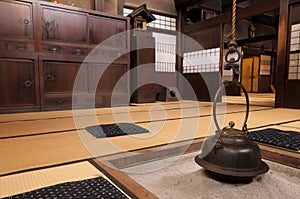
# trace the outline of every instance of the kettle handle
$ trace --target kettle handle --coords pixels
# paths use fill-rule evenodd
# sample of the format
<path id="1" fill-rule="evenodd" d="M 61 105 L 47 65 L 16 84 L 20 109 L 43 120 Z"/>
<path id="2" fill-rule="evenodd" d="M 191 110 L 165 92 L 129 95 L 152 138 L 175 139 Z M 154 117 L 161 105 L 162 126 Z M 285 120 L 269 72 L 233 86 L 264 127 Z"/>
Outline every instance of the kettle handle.
<path id="1" fill-rule="evenodd" d="M 224 86 L 234 84 L 240 87 L 245 95 L 246 101 L 246 114 L 244 119 L 243 128 L 242 130 L 246 132 L 247 130 L 247 123 L 249 112 L 249 97 L 247 92 L 244 86 L 238 82 L 224 82 Z M 222 84 L 218 89 L 215 95 L 214 101 L 213 104 L 213 117 L 215 125 L 216 125 L 217 131 L 216 133 L 221 133 L 221 130 L 218 123 L 216 113 L 216 103 L 218 99 L 220 93 L 223 87 Z"/>

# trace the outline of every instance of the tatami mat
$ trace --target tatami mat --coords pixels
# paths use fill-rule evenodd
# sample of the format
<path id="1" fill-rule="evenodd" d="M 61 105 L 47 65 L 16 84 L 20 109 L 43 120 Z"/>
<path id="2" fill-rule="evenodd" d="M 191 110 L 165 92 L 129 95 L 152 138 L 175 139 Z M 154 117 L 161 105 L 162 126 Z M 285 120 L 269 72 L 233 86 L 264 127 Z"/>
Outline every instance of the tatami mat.
<path id="1" fill-rule="evenodd" d="M 298 122 L 292 122 L 281 125 L 284 126 L 288 128 L 294 129 L 294 131 L 300 131 L 300 121 L 296 121 Z"/>
<path id="2" fill-rule="evenodd" d="M 198 109 L 189 103 L 184 103 L 184 108 L 181 109 L 179 103 L 174 102 L 169 104 L 163 103 L 157 105 L 149 104 L 130 107 L 121 107 L 115 110 L 116 115 L 109 114 L 113 110 L 109 108 L 96 109 L 97 116 L 95 121 L 92 116 L 76 117 L 80 124 L 76 126 L 72 117 L 72 111 L 54 111 L 49 114 L 50 119 L 46 119 L 46 113 L 30 113 L 18 114 L 17 121 L 4 122 L 0 123 L 1 134 L 0 146 L 0 175 L 32 168 L 35 168 L 90 158 L 94 156 L 100 156 L 118 152 L 148 147 L 201 137 L 214 133 L 215 127 L 211 117 L 212 109 L 210 103 L 201 104 Z M 300 114 L 299 110 L 293 109 L 276 109 L 268 107 L 255 106 L 251 106 L 248 124 L 248 128 L 267 127 L 271 125 L 282 124 L 287 125 L 286 122 L 300 120 Z M 148 129 L 151 133 L 132 136 L 124 136 L 109 138 L 96 139 L 89 133 L 83 129 L 87 126 L 97 124 L 116 123 L 116 117 L 117 115 L 117 122 L 133 122 Z M 228 124 L 229 121 L 236 121 L 236 128 L 240 128 L 244 118 L 244 113 L 245 107 L 242 105 L 230 105 L 226 107 L 226 115 L 224 121 L 219 124 L 221 128 Z M 2 138 L 12 136 L 36 134 L 50 132 L 48 134 L 9 138 Z M 27 121 L 19 121 L 26 118 L 39 118 L 39 120 Z M 126 112 L 127 109 L 135 111 L 130 111 L 129 118 Z M 86 114 L 86 110 L 80 110 L 83 115 Z M 79 131 L 74 130 L 76 127 L 83 128 Z M 224 113 L 224 109 L 218 112 Z M 4 114 L 0 118 L 6 118 Z"/>
<path id="3" fill-rule="evenodd" d="M 30 191 L 48 186 L 66 182 L 82 180 L 96 177 L 104 175 L 87 161 L 85 162 L 81 162 L 67 165 L 63 166 L 55 167 L 44 169 L 28 172 L 2 177 L 0 179 L 0 198 L 18 194 L 21 193 Z"/>
<path id="4" fill-rule="evenodd" d="M 0 174 L 10 173 L 11 172 L 23 170 L 31 168 L 42 167 L 50 165 L 58 164 L 82 159 L 91 158 L 91 156 L 81 142 L 76 131 L 73 132 L 61 133 L 53 135 L 49 134 L 50 135 L 36 136 L 26 137 L 0 140 L 0 155 L 1 159 L 0 164 Z"/>
<path id="5" fill-rule="evenodd" d="M 116 109 L 113 113 L 109 112 L 107 108 L 99 115 L 85 115 L 91 113 L 83 110 L 78 110 L 77 115 L 75 122 L 73 117 L 69 115 L 73 112 L 69 111 L 58 112 L 58 116 L 54 117 L 54 113 L 50 114 L 47 120 L 45 113 L 35 113 L 38 115 L 43 114 L 39 120 L 24 121 L 20 120 L 0 123 L 1 132 L 0 134 L 0 138 L 12 137 L 25 135 L 29 135 L 43 133 L 67 131 L 74 130 L 80 128 L 84 128 L 88 126 L 96 125 L 97 123 L 102 124 L 125 122 L 135 122 L 133 123 L 147 122 L 161 120 L 168 120 L 184 118 L 208 116 L 212 114 L 212 106 L 195 107 L 186 103 L 185 108 L 167 109 L 165 106 L 161 107 L 157 105 L 149 106 L 141 106 L 142 110 L 131 110 L 131 108 L 122 108 Z M 242 105 L 229 105 L 223 108 L 222 106 L 218 109 L 218 113 L 232 113 L 245 111 L 245 107 Z M 250 110 L 252 111 L 257 110 L 264 110 L 267 108 L 256 106 L 252 106 Z M 77 121 L 84 122 L 83 126 L 74 123 Z M 96 109 L 96 113 L 102 111 L 102 109 Z M 58 118 L 64 113 L 66 117 Z M 146 107 L 148 109 L 142 109 Z M 94 120 L 96 118 L 96 123 Z"/>
<path id="6" fill-rule="evenodd" d="M 157 106 L 161 106 L 164 109 L 168 110 L 173 109 L 184 108 L 188 108 L 195 107 L 195 105 L 199 106 L 200 107 L 211 106 L 211 102 L 194 102 L 190 103 L 190 101 L 185 101 L 181 103 L 175 102 L 160 102 L 152 103 L 138 104 L 134 104 L 130 106 L 119 107 L 109 108 L 94 108 L 95 112 L 97 115 L 101 115 L 112 114 L 112 112 L 117 113 L 119 113 L 130 110 L 132 112 L 139 112 L 148 111 L 153 105 Z M 72 110 L 57 110 L 55 111 L 32 112 L 21 113 L 1 114 L 0 115 L 0 123 L 8 122 L 23 121 L 41 120 L 50 118 L 55 119 L 70 117 L 74 117 L 73 116 Z M 75 111 L 79 112 L 81 116 L 85 116 L 87 112 L 86 109 L 78 109 Z M 88 114 L 90 113 L 88 110 Z"/>
<path id="7" fill-rule="evenodd" d="M 0 178 L 0 198 L 14 195 L 46 187 L 58 184 L 67 182 L 78 181 L 94 178 L 99 176 L 103 177 L 111 183 L 116 187 L 118 187 L 102 173 L 87 161 L 82 162 L 61 166 L 44 169 L 28 172 L 7 176 Z"/>
<path id="8" fill-rule="evenodd" d="M 0 115 L 0 176 L 0 197 L 12 195 L 63 182 L 92 178 L 101 174 L 87 162 L 74 164 L 52 168 L 26 172 L 28 169 L 41 168 L 83 160 L 98 156 L 103 156 L 111 154 L 159 145 L 163 145 L 180 141 L 189 140 L 213 134 L 216 128 L 212 116 L 212 103 L 188 102 L 181 103 L 175 102 L 170 103 L 142 104 L 128 107 L 106 108 L 95 109 L 94 116 L 90 110 L 76 110 L 74 120 L 72 110 Z M 251 105 L 247 128 L 253 129 L 262 128 L 276 128 L 284 130 L 294 130 L 300 127 L 300 111 L 296 109 L 285 109 Z M 118 122 L 132 122 L 148 129 L 150 133 L 136 135 L 97 139 L 83 128 L 97 124 L 108 124 Z M 222 115 L 218 117 L 221 128 L 227 125 L 229 121 L 235 121 L 235 128 L 240 128 L 245 116 L 245 106 L 241 104 L 232 104 L 225 106 L 220 106 L 217 112 Z M 76 132 L 76 128 L 81 129 Z"/>
<path id="9" fill-rule="evenodd" d="M 274 107 L 275 101 L 275 94 L 271 93 L 248 93 L 249 97 L 249 101 L 251 105 L 256 105 L 263 106 Z M 236 104 L 245 104 L 245 98 L 242 93 L 242 95 L 240 96 L 225 96 L 223 97 L 223 101 L 226 101 L 227 103 Z"/>

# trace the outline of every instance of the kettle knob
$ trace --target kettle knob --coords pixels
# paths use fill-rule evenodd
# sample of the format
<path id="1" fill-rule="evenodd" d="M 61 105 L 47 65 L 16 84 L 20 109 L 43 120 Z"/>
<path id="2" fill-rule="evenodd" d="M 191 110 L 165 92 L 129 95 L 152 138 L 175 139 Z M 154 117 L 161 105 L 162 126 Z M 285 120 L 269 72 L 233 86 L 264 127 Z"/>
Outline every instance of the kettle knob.
<path id="1" fill-rule="evenodd" d="M 230 128 L 233 128 L 235 126 L 235 122 L 234 121 L 230 121 L 229 124 Z"/>

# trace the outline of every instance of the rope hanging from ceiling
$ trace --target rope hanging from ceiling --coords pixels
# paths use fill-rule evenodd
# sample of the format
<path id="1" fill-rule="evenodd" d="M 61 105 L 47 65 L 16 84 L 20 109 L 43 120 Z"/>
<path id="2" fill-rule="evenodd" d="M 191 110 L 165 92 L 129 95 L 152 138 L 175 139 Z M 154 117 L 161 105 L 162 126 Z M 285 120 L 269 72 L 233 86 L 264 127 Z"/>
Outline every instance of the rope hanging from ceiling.
<path id="1" fill-rule="evenodd" d="M 228 46 L 228 51 L 225 56 L 226 65 L 225 65 L 224 69 L 227 70 L 233 70 L 233 75 L 232 82 L 236 83 L 237 81 L 238 83 L 240 73 L 239 70 L 239 66 L 238 62 L 240 61 L 241 57 L 241 55 L 237 48 L 236 35 L 236 0 L 233 0 L 232 9 L 232 19 L 231 23 L 232 27 L 231 32 L 227 37 L 229 39 Z M 231 57 L 229 60 L 229 55 L 233 55 L 231 54 L 237 54 L 237 56 L 236 58 L 232 56 Z"/>

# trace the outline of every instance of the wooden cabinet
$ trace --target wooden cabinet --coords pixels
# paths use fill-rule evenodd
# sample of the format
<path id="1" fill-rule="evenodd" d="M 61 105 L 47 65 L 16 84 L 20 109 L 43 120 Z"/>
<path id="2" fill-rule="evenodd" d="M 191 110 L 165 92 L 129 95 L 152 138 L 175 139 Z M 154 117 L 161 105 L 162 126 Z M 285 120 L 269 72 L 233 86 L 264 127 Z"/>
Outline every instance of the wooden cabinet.
<path id="1" fill-rule="evenodd" d="M 18 59 L 4 59 L 0 58 L 0 92 L 2 93 L 2 97 L 0 99 L 0 107 L 33 107 L 38 105 L 36 91 L 36 83 L 38 82 L 35 78 L 35 64 L 34 60 Z"/>
<path id="2" fill-rule="evenodd" d="M 99 44 L 109 38 L 113 35 L 115 35 L 113 40 L 105 41 L 107 42 L 103 44 L 119 48 L 126 48 L 127 46 L 127 42 L 125 37 L 124 39 L 124 34 L 119 34 L 127 29 L 127 26 L 126 21 L 120 21 L 108 18 L 101 17 L 91 16 L 89 21 L 90 27 L 90 39 L 91 43 L 95 44 Z"/>
<path id="3" fill-rule="evenodd" d="M 124 74 L 127 72 L 126 65 L 122 64 L 113 64 L 106 68 L 102 65 L 92 64 L 90 65 L 89 66 L 89 85 L 97 85 L 97 87 L 92 88 L 91 86 L 90 91 L 90 92 L 103 93 L 107 93 L 116 92 L 127 93 L 128 91 L 126 84 L 127 86 L 127 75 Z"/>
<path id="4" fill-rule="evenodd" d="M 51 62 L 45 61 L 43 63 L 43 69 L 44 75 L 43 73 L 44 85 L 44 93 L 46 94 L 57 93 L 72 93 L 73 91 L 73 87 L 76 77 L 78 71 L 81 65 L 81 63 L 72 63 L 52 61 Z M 88 91 L 87 84 L 87 77 L 86 75 L 86 79 L 83 79 L 80 84 L 80 88 L 77 88 L 77 90 L 84 92 Z M 84 63 L 82 67 L 86 68 Z"/>
<path id="5" fill-rule="evenodd" d="M 110 106 L 113 92 L 119 104 L 129 103 L 129 75 L 125 73 L 129 70 L 129 56 L 123 53 L 129 50 L 127 34 L 118 35 L 98 49 L 94 50 L 98 44 L 115 35 L 129 29 L 129 19 L 122 16 L 115 16 L 96 11 L 82 9 L 69 6 L 42 1 L 30 0 L 2 0 L 0 4 L 0 65 L 1 79 L 0 92 L 6 94 L 0 101 L 0 111 L 19 111 L 21 106 L 27 110 L 38 109 L 42 110 L 68 108 L 75 106 L 90 106 L 92 101 L 96 107 L 101 106 Z M 74 85 L 77 80 L 81 83 L 76 86 L 74 94 Z M 120 87 L 115 89 L 116 82 L 121 82 Z M 99 68 L 104 68 L 103 73 L 99 74 Z M 95 86 L 91 86 L 91 82 L 96 81 Z M 79 70 L 81 79 L 77 79 Z"/>
<path id="6" fill-rule="evenodd" d="M 88 14 L 86 13 L 72 11 L 42 6 L 42 34 L 43 40 L 59 41 L 64 42 L 69 42 L 86 43 L 88 40 L 88 34 L 87 36 L 88 28 Z"/>
<path id="7" fill-rule="evenodd" d="M 1 25 L 0 32 L 0 36 L 13 37 L 26 38 L 30 38 L 31 40 L 34 36 L 33 25 L 32 5 L 33 4 L 29 3 L 14 1 L 7 1 L 3 0 L 5 1 L 0 1 L 0 10 L 1 8 L 0 17 L 1 20 L 0 25 Z"/>

